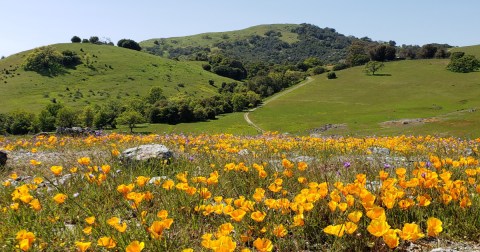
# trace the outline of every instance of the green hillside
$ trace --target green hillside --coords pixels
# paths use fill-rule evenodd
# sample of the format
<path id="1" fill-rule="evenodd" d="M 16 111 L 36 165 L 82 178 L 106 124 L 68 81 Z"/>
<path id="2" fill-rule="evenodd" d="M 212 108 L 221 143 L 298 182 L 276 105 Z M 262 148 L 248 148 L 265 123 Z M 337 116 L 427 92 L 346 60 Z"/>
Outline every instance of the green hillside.
<path id="1" fill-rule="evenodd" d="M 296 63 L 309 57 L 316 57 L 328 63 L 336 63 L 340 60 L 345 59 L 347 52 L 347 47 L 358 38 L 341 34 L 330 28 L 322 28 L 308 24 L 273 24 L 271 25 L 260 25 L 237 31 L 206 33 L 191 36 L 167 38 L 156 38 L 140 42 L 143 49 L 150 53 L 164 57 L 192 60 L 205 60 L 208 56 L 219 53 L 239 60 L 245 64 L 262 62 L 280 64 L 285 62 Z M 365 43 L 375 43 L 371 41 Z"/>
<path id="2" fill-rule="evenodd" d="M 170 44 L 174 47 L 209 47 L 213 48 L 215 44 L 222 42 L 233 42 L 246 39 L 254 35 L 265 37 L 265 32 L 272 31 L 279 32 L 283 35 L 279 39 L 290 44 L 297 41 L 298 41 L 297 34 L 292 32 L 292 29 L 299 26 L 295 24 L 271 24 L 267 25 L 260 25 L 247 28 L 242 30 L 221 32 L 212 32 L 182 37 L 160 38 L 151 39 L 143 41 L 139 44 L 143 47 L 151 47 L 155 45 L 154 42 L 157 41 L 161 42 L 163 40 L 164 43 Z"/>
<path id="3" fill-rule="evenodd" d="M 85 62 L 85 57 L 89 57 L 92 62 L 92 67 L 87 67 L 81 63 L 74 69 L 70 69 L 64 74 L 54 77 L 43 76 L 35 72 L 23 70 L 22 65 L 26 56 L 30 51 L 22 52 L 0 60 L 0 112 L 7 112 L 16 109 L 26 109 L 33 112 L 38 112 L 53 99 L 69 106 L 80 107 L 90 104 L 101 103 L 108 99 L 116 99 L 122 101 L 139 96 L 146 95 L 152 87 L 161 87 L 167 96 L 173 96 L 179 94 L 198 97 L 208 97 L 217 93 L 217 88 L 209 85 L 209 80 L 213 80 L 217 83 L 233 81 L 203 70 L 199 62 L 180 62 L 159 57 L 146 53 L 112 46 L 102 45 L 69 43 L 52 45 L 59 51 L 68 50 L 75 51 Z"/>
<path id="4" fill-rule="evenodd" d="M 464 54 L 468 54 L 473 55 L 479 59 L 480 59 L 480 45 L 476 45 L 472 46 L 468 46 L 464 47 L 452 48 L 451 52 L 452 50 L 453 52 L 457 51 L 461 51 L 466 53 Z"/>
<path id="5" fill-rule="evenodd" d="M 378 73 L 382 76 L 367 76 L 363 71 L 364 67 L 357 67 L 337 72 L 338 79 L 328 80 L 324 75 L 316 76 L 314 81 L 269 103 L 250 114 L 250 118 L 263 129 L 273 131 L 309 134 L 308 133 L 355 135 L 435 134 L 469 137 L 480 137 L 480 72 L 476 72 L 464 74 L 449 72 L 445 68 L 449 60 L 409 60 L 387 63 L 385 68 Z"/>

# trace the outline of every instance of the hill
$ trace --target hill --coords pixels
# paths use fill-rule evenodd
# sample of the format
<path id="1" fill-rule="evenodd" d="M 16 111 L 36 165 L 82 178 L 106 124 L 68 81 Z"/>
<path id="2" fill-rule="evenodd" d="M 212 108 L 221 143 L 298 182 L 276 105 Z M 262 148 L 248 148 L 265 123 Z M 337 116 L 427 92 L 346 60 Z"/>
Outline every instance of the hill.
<path id="1" fill-rule="evenodd" d="M 452 48 L 451 52 L 460 51 L 465 52 L 465 54 L 468 54 L 473 55 L 479 59 L 480 59 L 480 45 L 473 45 L 475 46 L 470 46 L 460 47 Z"/>
<path id="2" fill-rule="evenodd" d="M 192 60 L 205 60 L 210 54 L 220 53 L 230 57 L 238 59 L 245 63 L 259 62 L 268 63 L 282 63 L 286 62 L 295 63 L 306 58 L 314 56 L 327 63 L 335 63 L 345 58 L 347 53 L 347 47 L 354 41 L 359 39 L 351 36 L 346 36 L 337 32 L 331 28 L 320 28 L 316 26 L 308 24 L 274 24 L 270 25 L 261 25 L 252 27 L 242 30 L 226 32 L 206 33 L 191 36 L 168 38 L 157 38 L 144 41 L 139 44 L 150 53 L 165 57 L 174 58 L 184 58 Z"/>
<path id="3" fill-rule="evenodd" d="M 381 71 L 379 76 L 367 76 L 363 71 L 364 67 L 356 67 L 337 72 L 338 79 L 329 80 L 323 75 L 316 76 L 314 81 L 281 97 L 250 114 L 250 118 L 264 130 L 307 134 L 309 133 L 353 135 L 367 135 L 432 134 L 468 137 L 480 137 L 480 117 L 477 110 L 480 106 L 480 72 L 476 72 L 464 74 L 449 72 L 445 68 L 449 60 L 407 60 L 387 63 L 385 69 Z"/>
<path id="4" fill-rule="evenodd" d="M 198 97 L 207 97 L 217 94 L 217 88 L 209 85 L 209 79 L 217 83 L 233 81 L 203 70 L 199 62 L 180 62 L 159 57 L 146 53 L 112 46 L 88 44 L 69 43 L 51 45 L 58 51 L 70 50 L 76 52 L 84 62 L 87 57 L 92 64 L 88 67 L 81 63 L 74 69 L 68 69 L 66 73 L 54 77 L 44 76 L 32 71 L 25 71 L 22 66 L 26 56 L 30 51 L 22 52 L 0 60 L 0 99 L 2 106 L 0 106 L 0 113 L 7 112 L 17 109 L 27 109 L 33 112 L 37 112 L 54 99 L 58 102 L 71 106 L 80 107 L 90 104 L 101 103 L 109 99 L 116 99 L 122 101 L 138 96 L 145 96 L 153 86 L 162 88 L 166 96 L 173 96 L 179 94 Z"/>

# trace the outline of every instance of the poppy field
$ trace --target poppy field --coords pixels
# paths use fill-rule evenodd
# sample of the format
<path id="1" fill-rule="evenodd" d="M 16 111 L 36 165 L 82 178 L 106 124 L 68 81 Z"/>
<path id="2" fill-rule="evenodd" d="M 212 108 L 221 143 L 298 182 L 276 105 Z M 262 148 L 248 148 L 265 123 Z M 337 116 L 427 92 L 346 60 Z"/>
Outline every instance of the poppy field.
<path id="1" fill-rule="evenodd" d="M 8 151 L 9 157 L 22 156 L 10 160 L 0 173 L 0 251 L 275 251 L 381 251 L 400 250 L 414 244 L 429 249 L 437 247 L 447 241 L 478 241 L 480 232 L 480 186 L 479 139 L 469 140 L 428 136 L 367 137 L 361 138 L 342 137 L 332 138 L 298 137 L 273 133 L 255 136 L 213 135 L 130 135 L 114 134 L 84 137 L 68 137 L 46 136 L 18 138 L 0 138 L 0 148 Z M 151 160 L 144 162 L 124 162 L 120 157 L 124 149 L 150 143 L 159 143 L 168 147 L 174 154 L 169 160 Z"/>

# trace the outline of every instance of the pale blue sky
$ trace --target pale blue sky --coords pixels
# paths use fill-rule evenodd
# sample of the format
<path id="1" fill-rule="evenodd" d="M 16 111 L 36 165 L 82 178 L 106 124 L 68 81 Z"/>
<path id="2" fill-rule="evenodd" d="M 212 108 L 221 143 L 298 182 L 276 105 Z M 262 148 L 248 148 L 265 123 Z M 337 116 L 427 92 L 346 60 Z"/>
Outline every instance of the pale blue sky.
<path id="1" fill-rule="evenodd" d="M 139 41 L 152 38 L 190 35 L 207 32 L 225 31 L 241 29 L 260 24 L 285 23 L 309 23 L 322 27 L 331 27 L 344 34 L 359 37 L 367 36 L 375 40 L 393 40 L 400 44 L 417 44 L 421 45 L 432 42 L 443 43 L 459 46 L 480 44 L 480 0 L 470 0 L 445 1 L 441 0 L 405 0 L 401 1 L 377 0 L 275 0 L 240 0 L 236 1 L 220 0 L 114 0 L 0 0 L 0 56 L 6 56 L 36 47 L 55 43 L 70 42 L 70 38 L 75 35 L 85 38 L 95 35 L 101 38 L 110 38 L 114 43 L 123 38 L 130 38 Z"/>

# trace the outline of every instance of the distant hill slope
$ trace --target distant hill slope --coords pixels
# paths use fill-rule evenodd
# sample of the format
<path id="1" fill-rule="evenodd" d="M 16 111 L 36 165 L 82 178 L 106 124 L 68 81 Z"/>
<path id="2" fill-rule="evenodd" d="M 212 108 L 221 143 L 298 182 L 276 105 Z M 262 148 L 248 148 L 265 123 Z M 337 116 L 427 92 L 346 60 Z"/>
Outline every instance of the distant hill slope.
<path id="1" fill-rule="evenodd" d="M 0 60 L 0 112 L 7 112 L 16 109 L 26 109 L 34 112 L 38 112 L 53 99 L 64 104 L 77 107 L 81 107 L 90 104 L 101 103 L 108 99 L 116 99 L 122 101 L 138 96 L 146 95 L 152 87 L 161 87 L 167 96 L 171 96 L 179 94 L 185 94 L 189 96 L 202 97 L 212 96 L 217 93 L 217 88 L 209 85 L 209 80 L 213 80 L 218 85 L 224 82 L 231 82 L 232 80 L 211 73 L 203 70 L 199 62 L 180 62 L 159 57 L 146 53 L 113 46 L 102 45 L 69 43 L 52 45 L 59 51 L 72 50 L 83 58 L 88 54 L 93 63 L 91 69 L 82 64 L 62 75 L 55 77 L 43 76 L 35 72 L 23 70 L 22 65 L 26 56 L 30 51 L 22 52 Z"/>
<path id="2" fill-rule="evenodd" d="M 446 70 L 449 59 L 408 60 L 386 63 L 384 69 L 380 71 L 378 76 L 367 76 L 362 66 L 336 72 L 338 78 L 330 81 L 323 75 L 314 76 L 314 81 L 281 97 L 250 113 L 250 119 L 265 130 L 306 134 L 310 133 L 350 135 L 383 135 L 414 134 L 471 137 L 480 137 L 480 72 L 464 73 L 456 73 Z M 466 52 L 476 48 L 456 48 Z"/>
<path id="3" fill-rule="evenodd" d="M 477 59 L 480 59 L 480 45 L 472 45 L 474 46 L 470 46 L 460 47 L 452 48 L 451 51 L 461 51 L 466 53 L 467 54 L 473 55 L 477 57 Z"/>
<path id="4" fill-rule="evenodd" d="M 252 27 L 242 30 L 226 32 L 205 33 L 191 36 L 168 38 L 160 38 L 147 40 L 140 43 L 144 50 L 160 56 L 173 58 L 178 57 L 183 57 L 192 60 L 205 58 L 205 56 L 214 53 L 221 53 L 231 57 L 239 59 L 245 63 L 262 61 L 260 62 L 281 63 L 287 62 L 295 63 L 306 58 L 313 56 L 317 57 L 328 63 L 335 63 L 345 58 L 347 53 L 347 47 L 354 41 L 359 39 L 352 36 L 346 36 L 337 32 L 331 28 L 320 28 L 316 26 L 308 24 L 274 24 L 270 25 L 261 25 Z"/>

